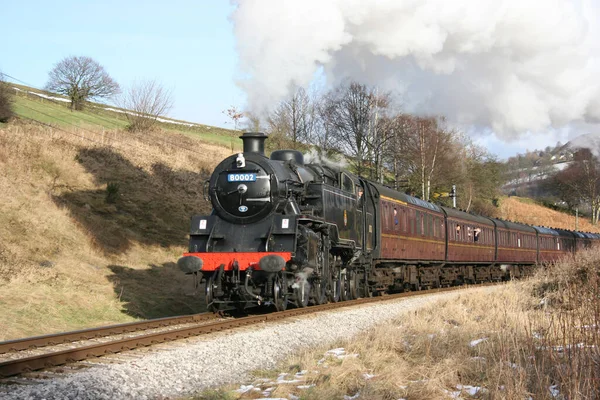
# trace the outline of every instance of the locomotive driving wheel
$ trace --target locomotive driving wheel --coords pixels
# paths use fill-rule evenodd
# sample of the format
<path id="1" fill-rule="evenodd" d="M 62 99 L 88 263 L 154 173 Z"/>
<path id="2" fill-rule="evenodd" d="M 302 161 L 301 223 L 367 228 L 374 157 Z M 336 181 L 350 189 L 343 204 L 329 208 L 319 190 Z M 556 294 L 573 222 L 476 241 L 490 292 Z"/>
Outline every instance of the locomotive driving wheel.
<path id="1" fill-rule="evenodd" d="M 358 285 L 358 274 L 353 270 L 349 270 L 351 271 L 347 271 L 346 275 L 348 283 L 348 290 L 350 298 L 351 299 L 355 299 L 359 298 Z"/>
<path id="2" fill-rule="evenodd" d="M 337 257 L 330 257 L 330 276 L 328 286 L 329 284 L 328 296 L 329 294 L 329 300 L 334 303 L 339 302 L 341 295 L 342 283 L 337 261 Z"/>
<path id="3" fill-rule="evenodd" d="M 311 287 L 310 283 L 305 279 L 299 279 L 294 285 L 294 292 L 295 302 L 297 307 L 302 308 L 307 307 L 309 302 Z"/>
<path id="4" fill-rule="evenodd" d="M 215 312 L 219 311 L 219 307 L 218 305 L 214 303 L 214 291 L 215 285 L 214 278 L 214 274 L 207 279 L 205 287 L 205 300 L 209 311 Z"/>
<path id="5" fill-rule="evenodd" d="M 287 280 L 285 274 L 280 272 L 275 278 L 273 284 L 273 294 L 274 304 L 277 311 L 286 311 L 288 302 L 288 297 Z"/>
<path id="6" fill-rule="evenodd" d="M 344 301 L 351 300 L 348 277 L 349 276 L 349 272 L 347 269 L 345 270 L 340 271 L 340 276 L 341 290 L 340 297 L 342 301 Z"/>
<path id="7" fill-rule="evenodd" d="M 311 298 L 314 304 L 318 305 L 325 304 L 327 301 L 326 287 L 326 283 L 321 280 L 321 278 L 317 278 L 312 282 Z"/>

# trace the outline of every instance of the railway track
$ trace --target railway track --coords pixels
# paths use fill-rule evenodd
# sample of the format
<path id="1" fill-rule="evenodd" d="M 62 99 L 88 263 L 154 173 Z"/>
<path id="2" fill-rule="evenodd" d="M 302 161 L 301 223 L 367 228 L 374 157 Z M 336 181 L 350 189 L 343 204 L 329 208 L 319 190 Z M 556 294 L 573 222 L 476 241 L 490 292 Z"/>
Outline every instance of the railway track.
<path id="1" fill-rule="evenodd" d="M 0 378 L 5 378 L 29 372 L 58 366 L 165 342 L 227 330 L 250 325 L 272 321 L 339 308 L 390 300 L 462 289 L 467 286 L 453 287 L 375 297 L 294 309 L 266 314 L 248 316 L 237 318 L 224 318 L 211 313 L 207 313 L 137 322 L 56 334 L 0 342 Z M 494 283 L 485 283 L 476 286 L 491 285 Z"/>

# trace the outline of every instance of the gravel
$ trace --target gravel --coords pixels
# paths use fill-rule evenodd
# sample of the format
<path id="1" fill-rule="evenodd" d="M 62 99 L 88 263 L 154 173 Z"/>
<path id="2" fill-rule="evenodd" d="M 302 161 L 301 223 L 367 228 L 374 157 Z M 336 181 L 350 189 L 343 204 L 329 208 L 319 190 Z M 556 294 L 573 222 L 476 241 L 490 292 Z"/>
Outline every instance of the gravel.
<path id="1" fill-rule="evenodd" d="M 248 378 L 250 372 L 259 369 L 269 369 L 275 367 L 278 362 L 301 349 L 333 343 L 337 340 L 357 334 L 377 324 L 392 319 L 405 311 L 411 311 L 440 299 L 450 299 L 466 292 L 462 291 L 425 295 L 371 305 L 365 305 L 337 311 L 331 311 L 240 329 L 234 331 L 197 338 L 187 343 L 180 342 L 169 348 L 150 353 L 129 353 L 140 356 L 117 364 L 103 364 L 77 372 L 54 376 L 48 381 L 34 381 L 26 385 L 10 385 L 0 386 L 0 399 L 154 399 L 179 397 L 192 394 L 208 387 L 238 382 Z M 466 289 L 466 291 L 492 290 L 493 287 Z"/>

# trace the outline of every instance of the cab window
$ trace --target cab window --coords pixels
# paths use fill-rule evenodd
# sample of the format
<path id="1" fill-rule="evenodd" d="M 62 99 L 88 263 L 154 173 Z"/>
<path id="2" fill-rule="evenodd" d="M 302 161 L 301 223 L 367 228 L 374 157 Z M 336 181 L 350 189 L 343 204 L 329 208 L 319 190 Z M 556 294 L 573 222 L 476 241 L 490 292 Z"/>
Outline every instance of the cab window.
<path id="1" fill-rule="evenodd" d="M 354 193 L 354 186 L 355 186 L 351 178 L 347 175 L 342 173 L 341 176 L 341 188 L 345 191 L 350 193 Z"/>

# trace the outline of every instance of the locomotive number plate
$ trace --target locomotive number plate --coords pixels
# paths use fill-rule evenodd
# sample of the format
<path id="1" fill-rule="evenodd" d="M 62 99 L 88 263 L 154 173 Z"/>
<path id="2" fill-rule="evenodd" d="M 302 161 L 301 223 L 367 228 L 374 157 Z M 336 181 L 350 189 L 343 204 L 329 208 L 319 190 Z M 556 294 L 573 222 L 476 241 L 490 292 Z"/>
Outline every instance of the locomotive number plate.
<path id="1" fill-rule="evenodd" d="M 228 182 L 252 182 L 256 181 L 256 173 L 236 173 L 232 174 L 228 174 Z"/>

